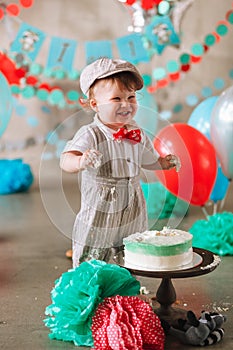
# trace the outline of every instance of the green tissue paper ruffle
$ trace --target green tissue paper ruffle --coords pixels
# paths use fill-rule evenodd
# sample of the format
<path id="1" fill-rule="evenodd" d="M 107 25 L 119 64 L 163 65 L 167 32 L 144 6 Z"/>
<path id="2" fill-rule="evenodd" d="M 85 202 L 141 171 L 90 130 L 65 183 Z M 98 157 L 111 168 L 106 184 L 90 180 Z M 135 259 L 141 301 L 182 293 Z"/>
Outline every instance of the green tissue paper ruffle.
<path id="1" fill-rule="evenodd" d="M 51 292 L 51 296 L 52 304 L 46 307 L 45 313 L 48 317 L 44 320 L 45 324 L 52 332 L 48 335 L 52 339 L 56 339 L 66 341 L 71 341 L 78 346 L 93 346 L 93 341 L 91 329 L 92 322 L 92 318 L 98 305 L 107 297 L 118 295 L 125 296 L 134 296 L 140 294 L 140 283 L 125 269 L 117 265 L 108 264 L 103 261 L 93 260 L 91 261 L 83 262 L 79 267 L 69 270 L 61 275 L 61 277 L 55 281 L 55 285 Z"/>
<path id="2" fill-rule="evenodd" d="M 222 256 L 229 255 L 233 255 L 233 213 L 227 212 L 219 213 L 208 217 L 208 220 L 197 220 L 189 230 L 189 231 L 193 236 L 193 246 L 196 247 L 206 249 L 212 251 L 212 252 Z"/>
<path id="3" fill-rule="evenodd" d="M 145 183 L 141 181 L 141 187 L 146 201 L 148 218 L 151 219 L 157 218 L 160 219 L 164 219 L 172 217 L 179 217 L 187 214 L 189 206 L 190 204 L 177 197 L 170 192 L 159 182 L 149 183 Z"/>

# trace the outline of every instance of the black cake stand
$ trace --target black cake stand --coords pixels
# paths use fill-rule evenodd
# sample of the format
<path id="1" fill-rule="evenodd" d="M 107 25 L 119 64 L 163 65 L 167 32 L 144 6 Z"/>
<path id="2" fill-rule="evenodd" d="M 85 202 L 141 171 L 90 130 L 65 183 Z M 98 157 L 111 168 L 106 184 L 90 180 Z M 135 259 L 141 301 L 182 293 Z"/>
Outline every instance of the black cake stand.
<path id="1" fill-rule="evenodd" d="M 193 277 L 202 275 L 207 274 L 211 272 L 219 265 L 220 261 L 220 257 L 207 250 L 199 248 L 193 248 L 194 256 L 192 263 L 179 269 L 175 270 L 144 270 L 137 267 L 127 265 L 124 261 L 124 253 L 122 252 L 118 253 L 115 258 L 115 263 L 122 267 L 126 268 L 128 270 L 134 275 L 156 278 L 162 278 L 161 284 L 160 284 L 156 293 L 156 301 L 159 303 L 160 307 L 154 310 L 159 317 L 164 319 L 173 324 L 176 323 L 177 318 L 183 318 L 188 311 L 172 306 L 172 305 L 176 300 L 176 292 L 172 282 L 172 278 L 182 278 Z"/>

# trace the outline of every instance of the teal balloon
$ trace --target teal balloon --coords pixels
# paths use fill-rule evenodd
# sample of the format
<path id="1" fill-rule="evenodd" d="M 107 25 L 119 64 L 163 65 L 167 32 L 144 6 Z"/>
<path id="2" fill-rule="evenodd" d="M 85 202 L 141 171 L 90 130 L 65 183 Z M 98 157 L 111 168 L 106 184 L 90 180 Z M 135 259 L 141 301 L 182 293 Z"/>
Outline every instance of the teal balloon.
<path id="1" fill-rule="evenodd" d="M 13 106 L 13 100 L 11 90 L 9 85 L 4 75 L 0 73 L 0 137 L 5 131 L 7 127 L 11 117 Z"/>
<path id="2" fill-rule="evenodd" d="M 210 135 L 210 128 L 211 118 L 212 112 L 216 103 L 218 96 L 212 96 L 202 101 L 192 112 L 188 121 L 188 125 L 192 126 L 203 134 L 210 140 L 211 136 Z"/>
<path id="3" fill-rule="evenodd" d="M 214 187 L 210 196 L 210 199 L 215 203 L 218 201 L 222 200 L 225 198 L 230 182 L 228 178 L 224 175 L 222 171 L 221 165 L 219 162 L 218 166 L 217 175 Z"/>

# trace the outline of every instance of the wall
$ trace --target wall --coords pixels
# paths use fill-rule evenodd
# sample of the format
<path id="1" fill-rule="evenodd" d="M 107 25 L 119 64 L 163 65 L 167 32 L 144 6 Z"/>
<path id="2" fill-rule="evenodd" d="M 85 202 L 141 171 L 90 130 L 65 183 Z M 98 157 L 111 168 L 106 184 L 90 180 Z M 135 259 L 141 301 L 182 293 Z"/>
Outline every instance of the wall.
<path id="1" fill-rule="evenodd" d="M 49 37 L 56 36 L 77 40 L 78 44 L 74 66 L 76 70 L 81 70 L 85 64 L 84 46 L 86 41 L 112 40 L 128 34 L 128 25 L 132 23 L 129 13 L 118 0 L 35 0 L 32 8 L 22 10 L 19 19 L 46 32 L 47 37 L 36 61 L 44 66 L 48 55 L 49 43 Z M 70 138 L 79 126 L 91 120 L 91 116 L 85 114 L 80 110 L 60 109 L 40 101 L 35 97 L 28 99 L 19 96 L 14 102 L 14 108 L 9 125 L 0 140 L 0 158 L 13 158 L 22 157 L 32 168 L 36 178 L 34 186 L 37 186 L 41 159 L 46 162 L 45 158 L 54 158 L 56 163 L 56 153 L 52 144 L 46 144 L 47 135 L 59 125 L 61 125 L 58 132 L 61 137 Z M 201 93 L 203 87 L 212 87 L 212 95 L 218 95 L 226 88 L 232 84 L 232 79 L 228 76 L 233 67 L 232 48 L 232 40 L 233 26 L 229 25 L 229 33 L 221 39 L 219 43 L 210 48 L 200 63 L 193 65 L 191 71 L 184 73 L 179 81 L 155 92 L 151 96 L 161 115 L 168 113 L 171 117 L 170 121 L 186 122 L 195 106 L 186 105 L 187 96 L 194 95 L 198 97 L 198 103 L 204 99 Z M 149 63 L 142 63 L 137 66 L 142 73 L 151 75 L 155 67 L 165 67 L 169 59 L 178 60 L 182 52 L 190 52 L 191 46 L 195 43 L 202 43 L 206 35 L 214 31 L 218 21 L 225 19 L 225 15 L 232 5 L 232 0 L 195 0 L 191 6 L 184 12 L 180 22 L 181 43 L 179 47 L 170 46 L 165 49 L 161 56 L 155 54 Z M 1 48 L 8 50 L 10 43 L 14 38 L 19 25 L 17 21 L 3 20 L 0 24 Z M 47 80 L 52 84 L 61 87 L 66 90 L 79 88 L 78 83 L 70 80 Z M 215 78 L 222 78 L 226 84 L 220 89 L 214 87 Z M 174 106 L 179 103 L 184 108 L 178 113 L 173 113 Z M 113 54 L 118 55 L 117 49 Z"/>

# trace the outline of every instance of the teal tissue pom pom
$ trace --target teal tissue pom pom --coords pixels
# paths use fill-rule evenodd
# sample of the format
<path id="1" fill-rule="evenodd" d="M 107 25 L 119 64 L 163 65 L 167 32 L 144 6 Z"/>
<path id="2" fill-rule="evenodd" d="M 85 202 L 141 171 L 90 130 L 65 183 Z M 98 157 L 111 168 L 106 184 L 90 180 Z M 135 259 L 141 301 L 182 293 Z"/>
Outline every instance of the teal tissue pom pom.
<path id="1" fill-rule="evenodd" d="M 67 341 L 71 341 L 77 346 L 93 346 L 93 340 L 91 328 L 92 324 L 92 318 L 98 306 L 105 298 L 117 295 L 126 296 L 134 296 L 140 294 L 140 283 L 125 269 L 113 264 L 108 264 L 103 261 L 95 260 L 83 262 L 80 266 L 63 273 L 60 278 L 55 281 L 55 285 L 51 292 L 51 296 L 52 304 L 46 307 L 45 313 L 48 317 L 44 321 L 45 325 L 52 331 L 48 336 L 52 339 Z"/>
<path id="2" fill-rule="evenodd" d="M 216 254 L 223 256 L 228 255 L 233 255 L 233 236 L 232 232 L 233 224 L 233 213 L 227 212 L 219 213 L 209 216 L 208 215 L 208 220 L 197 220 L 189 230 L 189 231 L 193 236 L 193 246 L 209 250 Z"/>
<path id="3" fill-rule="evenodd" d="M 22 159 L 16 159 L 10 160 L 6 159 L 2 159 L 0 162 L 0 194 L 8 194 L 27 191 L 33 183 L 34 179 L 30 166 L 22 161 Z"/>

